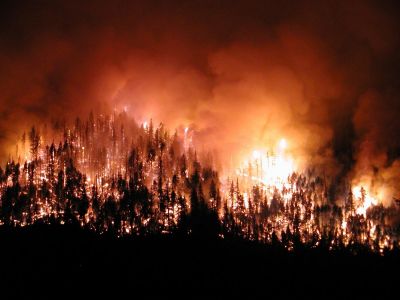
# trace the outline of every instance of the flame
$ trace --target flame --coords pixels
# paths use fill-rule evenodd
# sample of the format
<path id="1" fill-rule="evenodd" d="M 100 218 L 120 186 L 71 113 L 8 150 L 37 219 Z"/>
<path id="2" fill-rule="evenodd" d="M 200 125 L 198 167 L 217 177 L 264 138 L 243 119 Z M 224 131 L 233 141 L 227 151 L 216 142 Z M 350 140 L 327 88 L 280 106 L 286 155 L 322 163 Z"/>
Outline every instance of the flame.
<path id="1" fill-rule="evenodd" d="M 294 162 L 292 157 L 288 155 L 286 150 L 288 146 L 287 141 L 281 138 L 273 151 L 268 151 L 257 149 L 253 150 L 251 155 L 243 160 L 242 166 L 235 172 L 240 176 L 250 178 L 250 184 L 260 184 L 270 188 L 276 187 L 278 189 L 282 188 L 288 183 L 288 178 L 295 170 Z"/>
<path id="2" fill-rule="evenodd" d="M 194 146 L 193 145 L 193 137 L 192 132 L 191 132 L 189 127 L 185 127 L 184 129 L 184 133 L 183 137 L 184 141 L 184 148 L 186 152 L 190 147 Z"/>
<path id="3" fill-rule="evenodd" d="M 378 205 L 378 200 L 372 196 L 371 195 L 371 191 L 370 193 L 369 188 L 367 188 L 362 185 L 357 185 L 352 188 L 352 192 L 355 198 L 358 203 L 356 210 L 356 213 L 364 216 L 365 218 L 367 209 L 374 205 Z"/>

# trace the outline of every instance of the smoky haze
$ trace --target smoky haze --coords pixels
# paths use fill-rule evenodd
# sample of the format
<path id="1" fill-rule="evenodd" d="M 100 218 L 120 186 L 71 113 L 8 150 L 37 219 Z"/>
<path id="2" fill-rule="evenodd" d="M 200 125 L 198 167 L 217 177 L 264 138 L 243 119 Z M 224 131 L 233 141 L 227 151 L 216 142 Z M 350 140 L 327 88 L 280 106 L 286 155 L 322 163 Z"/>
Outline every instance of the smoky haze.
<path id="1" fill-rule="evenodd" d="M 399 27 L 399 14 L 394 2 L 344 1 L 213 1 L 144 1 L 140 5 L 129 1 L 34 1 L 28 2 L 2 1 L 0 12 L 0 128 L 1 158 L 7 159 L 21 133 L 33 123 L 59 118 L 72 118 L 89 112 L 127 109 L 128 113 L 140 122 L 153 118 L 155 122 L 164 122 L 169 128 L 190 127 L 194 134 L 197 148 L 217 152 L 223 168 L 228 169 L 254 148 L 266 147 L 284 136 L 288 141 L 290 150 L 302 163 L 317 166 L 333 177 L 344 178 L 373 187 L 383 185 L 387 187 L 385 197 L 390 198 L 398 192 L 400 142 L 398 138 L 400 105 L 398 79 L 400 74 Z"/>

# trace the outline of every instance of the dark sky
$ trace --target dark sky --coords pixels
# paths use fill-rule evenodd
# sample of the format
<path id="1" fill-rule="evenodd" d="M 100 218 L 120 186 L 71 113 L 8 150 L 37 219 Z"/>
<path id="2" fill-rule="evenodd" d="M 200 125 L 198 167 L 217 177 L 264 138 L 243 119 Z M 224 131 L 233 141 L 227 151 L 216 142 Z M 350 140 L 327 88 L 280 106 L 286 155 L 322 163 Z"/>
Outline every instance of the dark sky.
<path id="1" fill-rule="evenodd" d="M 400 93 L 399 9 L 394 1 L 141 1 L 15 1 L 0 1 L 0 132 L 1 156 L 6 159 L 22 130 L 32 123 L 59 117 L 71 118 L 89 111 L 128 108 L 129 113 L 140 121 L 149 120 L 162 121 L 172 128 L 179 126 L 191 126 L 196 132 L 199 147 L 218 150 L 222 157 L 238 157 L 255 147 L 263 147 L 283 136 L 287 138 L 294 153 L 309 163 L 323 165 L 334 173 L 344 167 L 355 180 L 368 181 L 369 185 L 389 184 L 397 191 L 400 164 L 397 159 L 400 147 L 399 129 Z"/>

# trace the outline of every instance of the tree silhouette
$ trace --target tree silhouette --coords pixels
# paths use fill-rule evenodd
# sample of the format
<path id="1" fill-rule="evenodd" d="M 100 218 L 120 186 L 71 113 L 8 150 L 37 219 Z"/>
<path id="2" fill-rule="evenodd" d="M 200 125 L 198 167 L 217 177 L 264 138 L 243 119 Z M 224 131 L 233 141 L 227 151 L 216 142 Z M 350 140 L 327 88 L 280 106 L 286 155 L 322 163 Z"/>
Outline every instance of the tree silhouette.
<path id="1" fill-rule="evenodd" d="M 325 247 L 329 249 L 352 247 L 356 252 L 367 247 L 381 253 L 390 240 L 395 240 L 400 230 L 387 220 L 395 219 L 399 209 L 395 206 L 372 205 L 365 214 L 357 214 L 357 208 L 367 200 L 366 190 L 362 187 L 360 199 L 355 199 L 349 186 L 343 203 L 330 201 L 327 192 L 329 188 L 325 176 L 319 176 L 315 170 L 291 174 L 283 186 L 275 186 L 259 182 L 249 185 L 249 179 L 237 178 L 221 182 L 217 172 L 213 168 L 211 155 L 201 156 L 176 132 L 171 136 L 162 123 L 157 128 L 151 120 L 148 126 L 141 126 L 129 121 L 126 114 L 98 115 L 90 114 L 86 120 L 77 118 L 71 127 L 64 121 L 53 122 L 51 133 L 48 129 L 33 126 L 28 134 L 30 157 L 21 162 L 20 157 L 16 163 L 11 158 L 0 172 L 0 221 L 9 226 L 27 225 L 37 222 L 74 222 L 101 232 L 107 231 L 116 235 L 180 234 L 206 238 L 219 236 L 241 238 L 273 244 L 280 243 L 288 249 L 302 249 L 303 243 L 312 247 Z M 253 167 L 249 165 L 249 174 L 254 173 Z M 25 134 L 20 141 L 25 144 Z"/>

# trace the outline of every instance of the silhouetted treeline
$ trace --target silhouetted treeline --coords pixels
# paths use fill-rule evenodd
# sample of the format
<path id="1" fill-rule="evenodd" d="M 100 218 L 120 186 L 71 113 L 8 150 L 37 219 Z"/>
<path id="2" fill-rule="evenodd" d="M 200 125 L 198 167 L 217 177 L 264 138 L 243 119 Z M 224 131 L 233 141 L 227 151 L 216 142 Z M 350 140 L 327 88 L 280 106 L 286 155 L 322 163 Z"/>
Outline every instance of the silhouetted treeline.
<path id="1" fill-rule="evenodd" d="M 178 131 L 171 135 L 162 124 L 156 127 L 151 122 L 138 125 L 123 113 L 107 116 L 90 114 L 86 120 L 76 119 L 72 127 L 63 122 L 54 122 L 50 128 L 43 126 L 40 130 L 35 127 L 23 134 L 16 151 L 17 159 L 8 161 L 4 170 L 0 168 L 1 222 L 8 226 L 24 226 L 37 222 L 77 223 L 101 233 L 108 232 L 116 235 L 189 234 L 196 236 L 219 236 L 223 238 L 235 237 L 271 243 L 278 243 L 289 250 L 305 246 L 312 248 L 323 245 L 331 250 L 343 247 L 365 247 L 381 253 L 398 245 L 399 228 L 395 221 L 400 212 L 398 207 L 370 206 L 365 215 L 357 213 L 355 207 L 358 202 L 363 203 L 365 195 L 361 192 L 361 198 L 356 199 L 350 189 L 343 204 L 328 199 L 326 180 L 311 170 L 303 174 L 293 173 L 281 188 L 262 185 L 244 186 L 242 191 L 238 180 L 221 181 L 209 155 L 199 158 L 186 134 L 180 135 Z"/>
<path id="2" fill-rule="evenodd" d="M 111 231 L 119 235 L 128 234 L 146 234 L 158 232 L 170 233 L 178 230 L 179 224 L 189 232 L 203 231 L 203 225 L 211 224 L 205 219 L 214 220 L 214 231 L 218 231 L 218 222 L 217 211 L 220 205 L 219 184 L 218 174 L 210 166 L 204 167 L 199 162 L 196 152 L 179 137 L 177 131 L 171 136 L 161 123 L 156 129 L 151 121 L 147 125 L 138 126 L 124 114 L 108 116 L 101 115 L 96 118 L 91 113 L 85 122 L 77 119 L 71 128 L 57 122 L 53 124 L 52 132 L 43 135 L 33 126 L 29 133 L 27 142 L 24 132 L 20 149 L 27 149 L 19 155 L 18 161 L 10 160 L 6 165 L 4 171 L 0 168 L 1 206 L 1 220 L 6 225 L 27 225 L 39 220 L 45 221 L 58 220 L 63 223 L 77 221 L 83 226 L 88 226 L 100 232 Z M 58 144 L 54 142 L 54 137 L 63 137 Z M 45 144 L 48 139 L 50 135 L 53 143 Z"/>

